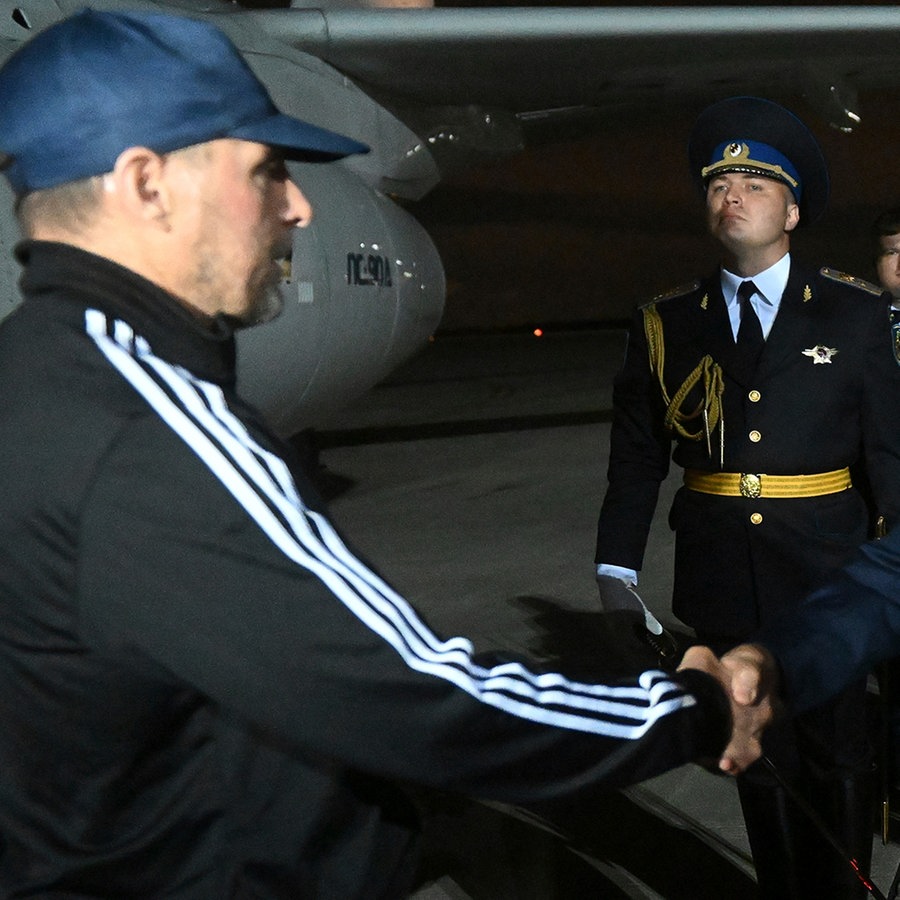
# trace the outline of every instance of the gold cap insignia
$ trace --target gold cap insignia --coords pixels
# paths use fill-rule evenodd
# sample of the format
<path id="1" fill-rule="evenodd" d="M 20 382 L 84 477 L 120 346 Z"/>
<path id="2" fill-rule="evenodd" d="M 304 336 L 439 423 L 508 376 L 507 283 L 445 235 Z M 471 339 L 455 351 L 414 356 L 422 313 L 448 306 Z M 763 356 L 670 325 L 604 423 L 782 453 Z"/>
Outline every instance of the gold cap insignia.
<path id="1" fill-rule="evenodd" d="M 722 158 L 701 169 L 701 178 L 705 180 L 711 178 L 720 172 L 734 171 L 760 174 L 785 182 L 793 189 L 798 188 L 799 182 L 780 163 L 751 158 L 751 147 L 746 143 L 736 141 L 726 145 L 722 151 Z"/>

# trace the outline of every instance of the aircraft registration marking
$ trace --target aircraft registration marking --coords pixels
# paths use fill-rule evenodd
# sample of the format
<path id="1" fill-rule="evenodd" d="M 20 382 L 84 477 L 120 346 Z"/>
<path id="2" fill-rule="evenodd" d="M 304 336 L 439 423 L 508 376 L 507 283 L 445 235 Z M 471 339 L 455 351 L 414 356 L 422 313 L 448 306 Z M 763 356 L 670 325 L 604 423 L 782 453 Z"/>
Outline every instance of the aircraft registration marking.
<path id="1" fill-rule="evenodd" d="M 347 284 L 352 285 L 375 285 L 385 287 L 392 287 L 392 274 L 390 262 L 386 256 L 379 254 L 351 253 L 347 253 Z"/>

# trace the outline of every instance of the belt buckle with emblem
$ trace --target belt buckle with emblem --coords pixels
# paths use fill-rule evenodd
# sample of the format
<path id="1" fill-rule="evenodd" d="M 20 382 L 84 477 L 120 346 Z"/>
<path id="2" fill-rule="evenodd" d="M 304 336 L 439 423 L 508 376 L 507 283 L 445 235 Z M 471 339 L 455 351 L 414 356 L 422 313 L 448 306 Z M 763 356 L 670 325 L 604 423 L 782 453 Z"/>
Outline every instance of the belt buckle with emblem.
<path id="1" fill-rule="evenodd" d="M 761 496 L 761 480 L 759 475 L 744 473 L 740 476 L 739 488 L 741 496 L 753 499 Z"/>

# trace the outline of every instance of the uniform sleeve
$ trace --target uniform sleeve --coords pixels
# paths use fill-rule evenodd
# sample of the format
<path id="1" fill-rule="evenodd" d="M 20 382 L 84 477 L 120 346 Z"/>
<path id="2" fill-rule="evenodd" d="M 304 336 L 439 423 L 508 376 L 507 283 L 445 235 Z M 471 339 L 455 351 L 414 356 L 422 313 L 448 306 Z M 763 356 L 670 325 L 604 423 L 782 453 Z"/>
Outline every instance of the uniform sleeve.
<path id="1" fill-rule="evenodd" d="M 614 382 L 613 397 L 614 418 L 611 431 L 607 489 L 599 517 L 595 562 L 640 570 L 661 484 L 669 472 L 671 437 L 663 426 L 663 411 L 659 385 L 650 369 L 642 312 L 638 309 L 630 328 L 624 363 Z"/>
<path id="2" fill-rule="evenodd" d="M 784 695 L 791 709 L 800 712 L 819 705 L 855 679 L 865 677 L 875 663 L 900 655 L 900 530 L 883 539 L 863 544 L 850 563 L 831 577 L 826 585 L 815 592 L 789 615 L 777 620 L 754 638 L 776 656 L 782 674 Z"/>
<path id="3" fill-rule="evenodd" d="M 867 476 L 872 490 L 876 513 L 884 517 L 888 527 L 893 528 L 900 520 L 900 361 L 893 346 L 889 315 L 889 298 L 885 295 L 877 301 L 870 304 L 869 341 L 864 381 L 864 395 L 861 405 L 864 456 Z"/>
<path id="4" fill-rule="evenodd" d="M 122 661 L 122 678 L 157 672 L 160 682 L 185 685 L 255 728 L 263 729 L 302 752 L 374 774 L 516 802 L 548 799 L 589 784 L 615 787 L 642 779 L 690 760 L 718 757 L 731 729 L 728 705 L 716 682 L 697 671 L 673 675 L 651 670 L 624 681 L 574 681 L 557 672 L 536 672 L 521 664 L 473 658 L 472 645 L 463 637 L 442 638 L 432 632 L 408 603 L 351 552 L 323 515 L 309 509 L 293 493 L 293 484 L 275 457 L 190 446 L 160 423 L 151 421 L 131 425 L 104 461 L 83 507 L 78 591 L 84 638 L 94 652 Z"/>

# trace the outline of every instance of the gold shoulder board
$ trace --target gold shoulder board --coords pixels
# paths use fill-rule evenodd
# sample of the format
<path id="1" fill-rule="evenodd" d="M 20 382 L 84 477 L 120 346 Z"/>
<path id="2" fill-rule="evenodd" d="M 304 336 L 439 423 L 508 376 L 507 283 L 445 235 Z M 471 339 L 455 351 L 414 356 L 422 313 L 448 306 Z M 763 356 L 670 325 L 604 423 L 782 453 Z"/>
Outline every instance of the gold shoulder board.
<path id="1" fill-rule="evenodd" d="M 653 297 L 650 303 L 654 303 L 671 299 L 689 294 L 699 289 L 702 283 L 698 280 L 693 281 L 682 285 Z"/>
<path id="2" fill-rule="evenodd" d="M 873 283 L 849 274 L 838 271 L 828 267 L 823 267 L 820 271 L 821 275 L 831 280 L 858 288 L 874 295 L 879 296 L 884 292 L 882 288 Z"/>

